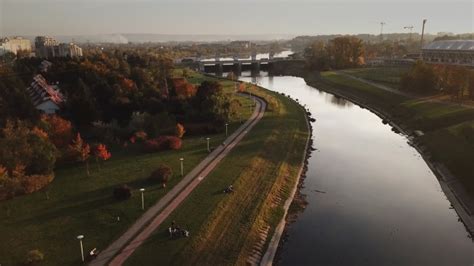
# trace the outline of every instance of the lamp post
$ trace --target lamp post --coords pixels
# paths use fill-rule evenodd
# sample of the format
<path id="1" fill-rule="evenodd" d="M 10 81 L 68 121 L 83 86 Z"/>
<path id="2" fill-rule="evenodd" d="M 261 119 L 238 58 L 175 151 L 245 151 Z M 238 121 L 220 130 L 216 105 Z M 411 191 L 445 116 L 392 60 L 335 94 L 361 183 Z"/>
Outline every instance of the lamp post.
<path id="1" fill-rule="evenodd" d="M 141 193 L 141 203 L 142 209 L 143 211 L 145 206 L 144 203 L 144 194 L 145 188 L 140 188 L 140 190 L 139 190 Z"/>
<path id="2" fill-rule="evenodd" d="M 423 19 L 422 29 L 421 40 L 421 45 L 420 49 L 421 47 L 420 54 L 420 59 L 423 59 L 423 43 L 424 35 L 425 25 L 427 21 L 427 19 Z"/>
<path id="3" fill-rule="evenodd" d="M 208 137 L 206 138 L 207 142 L 207 151 L 210 152 L 210 138 Z"/>
<path id="4" fill-rule="evenodd" d="M 180 164 L 181 176 L 184 176 L 184 158 L 180 158 Z"/>
<path id="5" fill-rule="evenodd" d="M 225 132 L 227 138 L 228 135 L 228 123 L 225 123 Z"/>
<path id="6" fill-rule="evenodd" d="M 84 237 L 84 235 L 78 235 L 77 238 L 79 241 L 80 243 L 81 257 L 83 263 L 85 261 L 84 256 L 83 245 L 82 240 Z"/>

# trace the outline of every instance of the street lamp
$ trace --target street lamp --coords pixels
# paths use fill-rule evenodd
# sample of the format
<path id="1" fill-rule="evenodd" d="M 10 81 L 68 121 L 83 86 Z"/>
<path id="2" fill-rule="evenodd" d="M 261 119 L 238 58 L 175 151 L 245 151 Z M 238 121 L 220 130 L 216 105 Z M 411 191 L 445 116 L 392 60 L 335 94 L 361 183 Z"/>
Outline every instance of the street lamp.
<path id="1" fill-rule="evenodd" d="M 141 199 L 142 209 L 143 211 L 145 206 L 144 203 L 144 194 L 145 188 L 140 188 L 140 190 L 139 190 L 141 193 Z"/>
<path id="2" fill-rule="evenodd" d="M 421 45 L 420 56 L 422 60 L 423 58 L 423 43 L 424 35 L 425 25 L 427 21 L 427 19 L 423 19 L 422 29 L 421 40 Z"/>
<path id="3" fill-rule="evenodd" d="M 77 238 L 79 241 L 80 243 L 81 257 L 83 263 L 85 261 L 84 256 L 83 245 L 82 240 L 84 237 L 84 235 L 78 235 Z"/>
<path id="4" fill-rule="evenodd" d="M 206 138 L 207 142 L 207 151 L 210 152 L 210 138 L 208 137 Z"/>
<path id="5" fill-rule="evenodd" d="M 180 158 L 180 164 L 181 176 L 184 176 L 184 158 Z"/>
<path id="6" fill-rule="evenodd" d="M 228 135 L 228 123 L 225 123 L 225 132 L 227 138 Z"/>

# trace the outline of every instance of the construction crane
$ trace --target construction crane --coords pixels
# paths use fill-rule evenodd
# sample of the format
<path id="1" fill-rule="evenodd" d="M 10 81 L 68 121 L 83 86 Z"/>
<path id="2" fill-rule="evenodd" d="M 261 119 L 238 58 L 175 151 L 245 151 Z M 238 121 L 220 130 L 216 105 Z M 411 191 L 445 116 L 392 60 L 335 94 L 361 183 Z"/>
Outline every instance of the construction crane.
<path id="1" fill-rule="evenodd" d="M 414 26 L 410 25 L 411 26 L 405 26 L 404 29 L 409 29 L 410 31 L 410 35 L 409 36 L 410 42 L 412 39 L 412 33 Z"/>
<path id="2" fill-rule="evenodd" d="M 383 28 L 386 23 L 384 22 L 380 22 L 381 28 L 380 34 L 381 42 L 383 41 Z"/>

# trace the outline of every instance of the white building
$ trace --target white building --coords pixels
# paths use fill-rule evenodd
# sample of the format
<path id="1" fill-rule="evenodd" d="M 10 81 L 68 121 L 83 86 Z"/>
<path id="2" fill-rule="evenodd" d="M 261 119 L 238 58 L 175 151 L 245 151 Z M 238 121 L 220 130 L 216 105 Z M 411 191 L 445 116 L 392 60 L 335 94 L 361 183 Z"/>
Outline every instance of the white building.
<path id="1" fill-rule="evenodd" d="M 42 75 L 38 74 L 33 79 L 33 81 L 30 86 L 27 90 L 36 109 L 40 110 L 47 114 L 53 114 L 60 109 L 61 105 L 65 102 L 65 97 L 59 92 L 59 88 L 57 86 L 49 85 Z"/>
<path id="2" fill-rule="evenodd" d="M 469 66 L 474 66 L 474 40 L 448 40 L 444 41 L 435 41 L 423 47 L 422 52 L 422 56 L 424 61 L 429 63 L 446 64 L 462 65 Z"/>
<path id="3" fill-rule="evenodd" d="M 10 52 L 16 55 L 19 51 L 24 51 L 30 53 L 31 51 L 31 44 L 30 40 L 19 37 L 15 37 L 13 38 L 6 38 L 0 39 L 0 55 L 2 55 L 8 52 Z"/>
<path id="4" fill-rule="evenodd" d="M 39 36 L 35 38 L 35 46 L 36 56 L 41 58 L 64 57 L 82 57 L 83 55 L 82 48 L 73 43 L 60 43 L 52 37 L 44 36 Z"/>

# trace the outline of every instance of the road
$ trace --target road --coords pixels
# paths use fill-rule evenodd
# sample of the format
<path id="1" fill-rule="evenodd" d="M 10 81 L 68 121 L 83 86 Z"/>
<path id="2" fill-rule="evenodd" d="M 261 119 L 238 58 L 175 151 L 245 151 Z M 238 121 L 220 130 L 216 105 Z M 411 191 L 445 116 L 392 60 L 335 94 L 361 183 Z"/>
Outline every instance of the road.
<path id="1" fill-rule="evenodd" d="M 243 138 L 260 120 L 263 116 L 266 109 L 266 103 L 259 98 L 253 97 L 256 103 L 256 107 L 250 118 L 231 135 L 225 141 L 226 145 L 221 145 L 214 150 L 163 197 L 145 212 L 126 232 L 99 254 L 97 258 L 90 263 L 91 266 L 100 266 L 105 265 L 110 262 L 110 265 L 122 265 L 125 261 L 158 227 L 180 204 L 217 165 Z"/>

